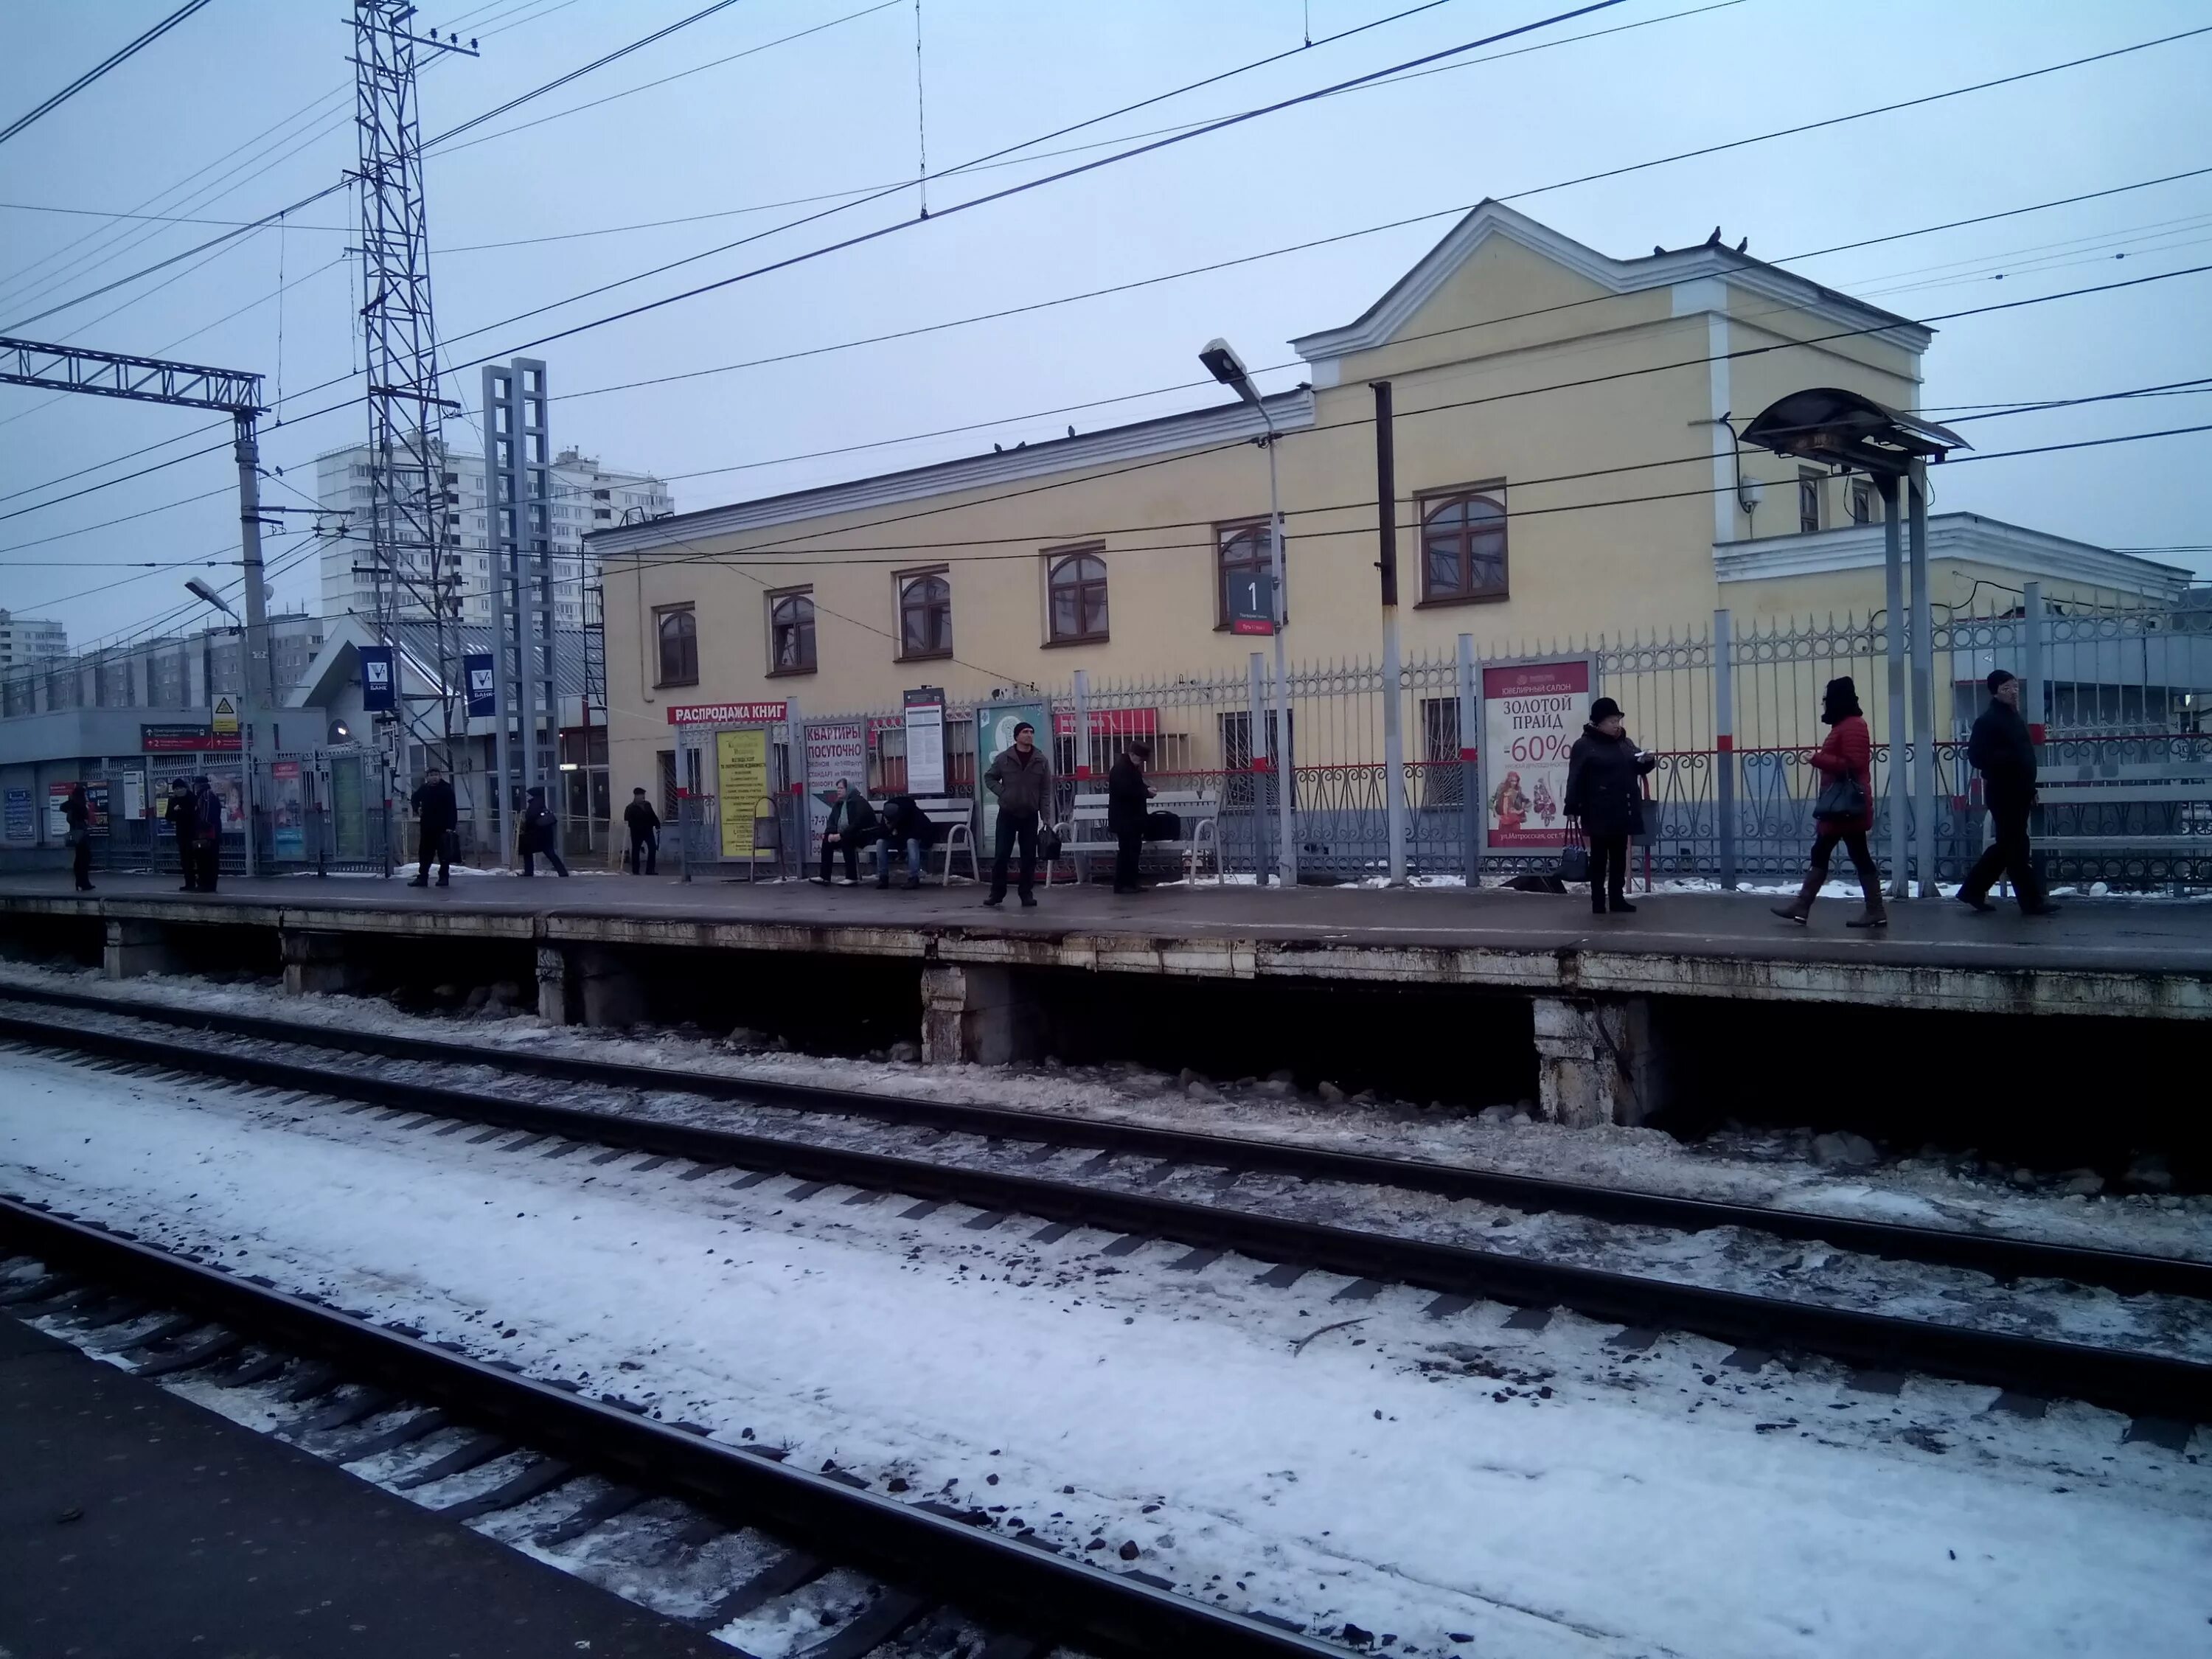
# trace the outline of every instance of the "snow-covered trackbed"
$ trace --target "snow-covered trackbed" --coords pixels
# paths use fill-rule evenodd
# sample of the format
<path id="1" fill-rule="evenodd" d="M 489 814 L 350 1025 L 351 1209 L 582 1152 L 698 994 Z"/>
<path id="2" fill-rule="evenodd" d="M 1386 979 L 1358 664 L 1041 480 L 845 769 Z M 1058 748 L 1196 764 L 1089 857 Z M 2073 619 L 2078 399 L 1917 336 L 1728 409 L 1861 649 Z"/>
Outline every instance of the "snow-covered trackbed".
<path id="1" fill-rule="evenodd" d="M 399 1115 L 488 1125 L 484 1139 L 512 1129 L 558 1157 L 592 1146 L 692 1162 L 702 1174 L 741 1168 L 751 1182 L 775 1175 L 977 1208 L 1000 1223 L 1018 1217 L 1121 1233 L 1117 1249 L 1158 1238 L 1190 1247 L 1194 1271 L 1228 1249 L 1273 1262 L 1285 1288 L 1314 1268 L 1442 1291 L 1440 1311 L 1488 1298 L 1535 1310 L 1560 1306 L 1634 1330 L 1685 1329 L 1736 1345 L 1729 1363 L 1753 1370 L 1781 1354 L 1810 1351 L 1873 1371 L 1919 1371 L 1993 1384 L 2020 1399 L 2081 1398 L 2142 1417 L 2193 1420 L 2212 1393 L 2212 1305 L 2165 1296 L 2082 1303 L 2080 1286 L 2049 1286 L 2042 1300 L 1991 1285 L 1978 1301 L 1947 1297 L 1955 1285 L 1928 1285 L 1926 1268 L 1844 1257 L 1861 1284 L 1808 1296 L 1790 1277 L 1802 1249 L 1730 1229 L 1690 1241 L 1652 1228 L 1560 1225 L 1560 1218 L 1522 1218 L 1542 1239 L 1492 1243 L 1504 1220 L 1470 1200 L 1145 1159 L 1134 1169 L 1105 1151 L 1080 1164 L 1069 1148 L 948 1135 L 933 1128 L 894 1149 L 879 1125 L 830 1134 L 819 1121 L 739 1128 L 701 1123 L 674 1091 L 654 1098 L 655 1109 L 611 1112 L 544 1098 L 546 1087 L 453 1086 L 452 1063 L 333 1066 L 295 1044 L 232 1041 L 179 1047 L 130 1017 L 70 1017 L 35 1024 L 0 1013 L 0 1037 L 36 1037 L 142 1067 L 177 1068 L 266 1088 L 319 1091 Z M 2136 1328 L 2094 1340 L 2064 1328 L 2067 1315 L 2109 1328 L 2115 1306 Z M 1928 1313 L 1899 1299 L 1934 1300 Z"/>

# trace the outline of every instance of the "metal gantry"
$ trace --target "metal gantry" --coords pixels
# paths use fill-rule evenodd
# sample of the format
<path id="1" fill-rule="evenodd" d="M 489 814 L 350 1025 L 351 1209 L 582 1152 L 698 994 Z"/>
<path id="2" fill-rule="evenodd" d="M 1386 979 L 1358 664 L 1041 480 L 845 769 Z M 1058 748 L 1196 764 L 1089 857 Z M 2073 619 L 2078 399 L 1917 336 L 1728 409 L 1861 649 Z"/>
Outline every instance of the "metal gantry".
<path id="1" fill-rule="evenodd" d="M 245 634 L 241 754 L 249 817 L 244 847 L 247 875 L 256 872 L 257 850 L 251 798 L 259 723 L 273 717 L 276 701 L 267 622 L 258 487 L 258 416 L 263 410 L 261 374 L 11 338 L 0 338 L 0 383 L 228 412 L 233 416 L 240 505 Z"/>
<path id="2" fill-rule="evenodd" d="M 550 519 L 551 478 L 546 366 L 542 360 L 518 358 L 507 365 L 486 365 L 482 372 L 487 544 L 489 553 L 495 706 L 496 811 L 505 815 L 531 787 L 551 787 L 557 777 L 560 711 L 556 671 L 555 604 Z M 501 819 L 501 848 L 513 843 Z"/>

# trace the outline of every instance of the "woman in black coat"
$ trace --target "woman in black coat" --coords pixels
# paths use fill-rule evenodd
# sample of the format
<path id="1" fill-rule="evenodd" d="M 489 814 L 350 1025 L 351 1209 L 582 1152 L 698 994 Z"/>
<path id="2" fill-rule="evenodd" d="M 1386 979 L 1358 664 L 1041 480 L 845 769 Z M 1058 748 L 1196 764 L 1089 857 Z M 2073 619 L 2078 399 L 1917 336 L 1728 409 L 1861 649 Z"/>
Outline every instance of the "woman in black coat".
<path id="1" fill-rule="evenodd" d="M 1145 781 L 1144 767 L 1150 758 L 1150 747 L 1142 742 L 1131 742 L 1109 773 L 1108 786 L 1108 828 L 1118 842 L 1114 890 L 1117 895 L 1139 892 L 1138 876 L 1150 801 L 1155 793 Z"/>
<path id="2" fill-rule="evenodd" d="M 77 782 L 64 800 L 63 811 L 67 829 L 67 842 L 73 850 L 73 871 L 76 891 L 93 891 L 89 876 L 91 854 L 91 812 L 87 788 L 82 782 Z"/>
<path id="3" fill-rule="evenodd" d="M 1632 913 L 1636 908 L 1624 897 L 1630 836 L 1644 833 L 1642 777 L 1656 767 L 1656 757 L 1641 752 L 1624 733 L 1622 712 L 1613 698 L 1599 697 L 1592 706 L 1589 721 L 1571 750 L 1564 807 L 1567 817 L 1579 820 L 1588 838 L 1592 909 L 1595 913 Z"/>

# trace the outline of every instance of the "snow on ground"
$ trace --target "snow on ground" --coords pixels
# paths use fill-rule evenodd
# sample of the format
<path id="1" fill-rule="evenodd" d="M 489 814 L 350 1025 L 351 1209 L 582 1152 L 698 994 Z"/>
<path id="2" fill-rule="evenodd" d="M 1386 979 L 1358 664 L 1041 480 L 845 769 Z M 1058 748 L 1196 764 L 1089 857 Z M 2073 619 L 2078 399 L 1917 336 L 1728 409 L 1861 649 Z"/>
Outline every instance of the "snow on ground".
<path id="1" fill-rule="evenodd" d="M 2121 1419 L 2071 1402 L 2033 1422 L 1988 1413 L 1993 1390 L 1912 1380 L 1897 1395 L 1854 1389 L 1826 1366 L 1732 1372 L 1718 1344 L 1672 1335 L 1643 1348 L 1565 1315 L 1540 1331 L 1510 1328 L 1500 1307 L 1425 1319 L 1426 1296 L 1398 1287 L 1337 1301 L 1347 1281 L 1316 1273 L 1285 1290 L 1253 1283 L 1259 1264 L 1225 1258 L 1192 1271 L 1164 1244 L 1107 1259 L 1104 1236 L 1077 1230 L 1046 1243 L 952 1206 L 909 1218 L 905 1200 L 830 1189 L 801 1202 L 781 1179 L 745 1187 L 503 1147 L 356 1114 L 17 1057 L 0 1111 L 0 1185 L 350 1307 L 706 1426 L 720 1437 L 789 1447 L 794 1462 L 992 1510 L 1000 1525 L 1170 1577 L 1187 1594 L 1397 1636 L 1396 1650 L 1526 1655 L 2133 1655 L 2202 1650 L 2212 1534 L 2212 1462 L 2124 1438 Z"/>
<path id="2" fill-rule="evenodd" d="M 1692 1146 L 1649 1127 L 1568 1128 L 1498 1108 L 1481 1113 L 1358 1096 L 1334 1101 L 1279 1081 L 1189 1081 L 1135 1066 L 1000 1068 L 830 1058 L 768 1049 L 753 1032 L 734 1041 L 639 1027 L 631 1034 L 544 1026 L 532 1015 L 471 1020 L 404 1013 L 379 998 L 286 996 L 271 982 L 221 984 L 192 976 L 149 976 L 111 982 L 97 975 L 0 961 L 0 992 L 10 982 L 422 1038 L 529 1048 L 661 1069 L 677 1086 L 684 1074 L 708 1074 L 955 1101 L 1399 1157 L 1709 1200 L 2212 1260 L 2212 1197 L 2136 1193 L 2068 1195 L 2057 1180 L 2022 1188 L 2010 1167 L 1932 1151 L 1869 1168 L 1821 1168 L 1812 1163 L 1810 1132 L 1732 1132 Z"/>

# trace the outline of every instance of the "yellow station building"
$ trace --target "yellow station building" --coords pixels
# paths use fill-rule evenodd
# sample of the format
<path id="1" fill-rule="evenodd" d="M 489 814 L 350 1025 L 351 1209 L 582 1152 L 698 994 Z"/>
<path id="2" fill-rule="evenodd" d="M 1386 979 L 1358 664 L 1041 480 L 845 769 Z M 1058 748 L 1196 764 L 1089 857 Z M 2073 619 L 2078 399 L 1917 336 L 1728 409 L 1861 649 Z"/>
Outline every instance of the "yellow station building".
<path id="1" fill-rule="evenodd" d="M 1717 243 L 1612 258 L 1501 204 L 1476 207 L 1361 317 L 1295 341 L 1309 383 L 1265 399 L 1279 444 L 1290 653 L 1294 663 L 1374 658 L 1379 641 L 1375 380 L 1392 385 L 1404 645 L 1407 657 L 1447 658 L 1465 633 L 1490 657 L 1534 640 L 1705 629 L 1723 606 L 1738 624 L 1874 612 L 1882 606 L 1882 526 L 1872 483 L 1737 447 L 1730 432 L 1788 392 L 1834 386 L 1908 411 L 1919 405 L 1929 329 Z M 602 532 L 613 770 L 618 794 L 653 780 L 670 706 L 798 700 L 809 715 L 896 709 L 906 688 L 939 685 L 957 704 L 1008 686 L 1066 687 L 1074 669 L 1121 683 L 1240 675 L 1255 641 L 1229 629 L 1237 578 L 1267 562 L 1267 463 L 1259 410 L 1227 402 L 1213 408 Z M 1932 593 L 1937 605 L 1996 609 L 2032 580 L 2053 600 L 2120 594 L 2165 604 L 2188 583 L 2187 571 L 1974 515 L 1938 514 L 1930 522 Z"/>

